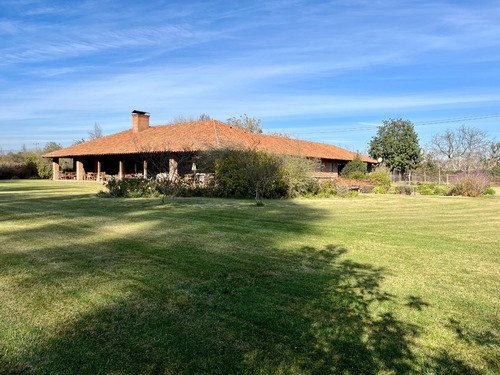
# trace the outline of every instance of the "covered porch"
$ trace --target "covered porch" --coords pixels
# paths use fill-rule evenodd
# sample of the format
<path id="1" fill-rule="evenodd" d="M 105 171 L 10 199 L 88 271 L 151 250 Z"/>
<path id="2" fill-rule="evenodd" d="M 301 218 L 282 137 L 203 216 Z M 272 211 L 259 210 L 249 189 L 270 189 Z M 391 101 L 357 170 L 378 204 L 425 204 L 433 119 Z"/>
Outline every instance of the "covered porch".
<path id="1" fill-rule="evenodd" d="M 63 158 L 69 158 L 73 161 L 71 169 L 62 169 L 60 163 L 60 157 L 52 157 L 53 176 L 53 180 L 67 180 L 90 181 L 105 182 L 111 179 L 121 179 L 127 177 L 132 177 L 155 178 L 159 175 L 171 179 L 177 179 L 179 175 L 179 161 L 184 161 L 186 157 L 185 153 L 154 153 L 142 155 L 137 154 L 66 156 Z M 196 174 L 196 166 L 193 160 L 191 168 Z"/>

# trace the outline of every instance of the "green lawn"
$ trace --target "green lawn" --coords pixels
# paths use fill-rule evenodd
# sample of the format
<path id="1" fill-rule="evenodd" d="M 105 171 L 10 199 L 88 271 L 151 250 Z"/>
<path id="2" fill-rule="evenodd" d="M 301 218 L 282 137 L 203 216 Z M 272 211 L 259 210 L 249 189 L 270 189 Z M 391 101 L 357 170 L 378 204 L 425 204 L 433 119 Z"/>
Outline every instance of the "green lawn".
<path id="1" fill-rule="evenodd" d="M 103 199 L 94 194 L 103 187 L 94 183 L 0 180 L 0 374 L 176 374 L 191 373 L 332 374 L 419 373 L 500 374 L 500 196 L 476 198 L 423 196 L 365 195 L 351 199 L 305 199 L 268 201 L 262 208 L 247 200 L 179 198 L 166 205 L 159 205 L 159 199 Z"/>

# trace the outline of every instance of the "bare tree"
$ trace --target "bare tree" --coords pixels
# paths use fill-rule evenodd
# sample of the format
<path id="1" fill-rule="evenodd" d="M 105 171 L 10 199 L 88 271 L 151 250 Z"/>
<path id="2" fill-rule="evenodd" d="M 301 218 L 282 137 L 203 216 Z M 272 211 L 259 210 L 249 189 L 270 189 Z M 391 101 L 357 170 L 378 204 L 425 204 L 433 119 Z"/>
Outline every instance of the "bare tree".
<path id="1" fill-rule="evenodd" d="M 84 143 L 87 141 L 83 138 L 79 139 L 74 140 L 73 144 L 72 144 L 73 146 L 79 144 Z"/>
<path id="2" fill-rule="evenodd" d="M 489 170 L 495 169 L 496 168 L 500 168 L 500 142 L 492 141 L 489 148 L 487 153 L 484 157 L 483 159 L 484 169 Z"/>
<path id="3" fill-rule="evenodd" d="M 203 113 L 198 116 L 198 121 L 208 121 L 212 120 L 211 116 L 210 116 L 207 114 Z"/>
<path id="4" fill-rule="evenodd" d="M 271 132 L 266 132 L 266 135 L 278 137 L 287 139 L 291 139 L 292 135 L 293 134 L 285 132 L 269 131 Z"/>
<path id="5" fill-rule="evenodd" d="M 89 132 L 88 131 L 89 139 L 90 140 L 101 138 L 103 135 L 102 128 L 100 124 L 96 122 L 94 124 L 94 130 Z"/>
<path id="6" fill-rule="evenodd" d="M 487 136 L 487 133 L 479 129 L 463 125 L 454 131 L 448 129 L 442 134 L 435 135 L 428 146 L 429 151 L 438 162 L 442 168 L 452 171 L 470 171 L 482 168 L 482 161 L 491 143 Z"/>
<path id="7" fill-rule="evenodd" d="M 244 114 L 238 118 L 234 117 L 227 119 L 227 124 L 247 131 L 252 133 L 261 134 L 263 133 L 262 127 L 260 119 L 251 118 Z"/>
<path id="8" fill-rule="evenodd" d="M 167 123 L 168 125 L 177 124 L 188 123 L 202 121 L 209 121 L 213 119 L 207 114 L 203 113 L 198 116 L 198 117 L 190 115 L 191 116 L 178 115 L 174 117 Z"/>

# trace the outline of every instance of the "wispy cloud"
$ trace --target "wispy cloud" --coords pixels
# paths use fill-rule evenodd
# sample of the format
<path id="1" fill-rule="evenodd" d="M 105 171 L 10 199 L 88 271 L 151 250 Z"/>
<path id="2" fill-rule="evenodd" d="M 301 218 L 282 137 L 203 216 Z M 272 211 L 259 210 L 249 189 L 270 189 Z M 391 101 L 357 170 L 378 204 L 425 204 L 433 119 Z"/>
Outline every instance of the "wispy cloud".
<path id="1" fill-rule="evenodd" d="M 37 43 L 21 50 L 18 48 L 5 49 L 0 57 L 0 63 L 6 64 L 19 63 L 27 63 L 40 62 L 57 59 L 66 59 L 88 55 L 108 52 L 111 50 L 139 47 L 142 53 L 147 48 L 158 46 L 165 51 L 174 49 L 190 44 L 195 40 L 201 39 L 209 37 L 210 32 L 202 35 L 194 30 L 190 30 L 188 26 L 164 26 L 162 27 L 147 27 L 121 31 L 104 31 L 97 34 L 87 35 L 76 37 L 69 37 L 65 36 L 58 38 L 55 42 Z"/>
<path id="2" fill-rule="evenodd" d="M 68 6 L 65 2 L 5 0 L 0 6 L 6 15 L 0 22 L 0 58 L 1 72 L 0 108 L 5 114 L 0 127 L 7 127 L 6 121 L 19 121 L 24 124 L 37 124 L 42 130 L 54 124 L 72 124 L 77 129 L 101 119 L 117 129 L 128 123 L 130 109 L 139 108 L 153 112 L 152 121 L 164 122 L 174 115 L 208 113 L 222 120 L 245 112 L 280 126 L 293 119 L 306 119 L 319 128 L 328 126 L 328 119 L 344 117 L 357 127 L 376 127 L 375 121 L 401 114 L 442 111 L 445 117 L 455 117 L 455 111 L 477 111 L 498 106 L 500 98 L 498 61 L 500 57 L 500 8 L 493 0 L 477 3 L 434 1 L 319 1 L 312 3 L 299 0 L 259 2 L 244 4 L 230 1 L 212 2 L 192 1 L 186 3 L 155 1 L 142 2 L 85 0 Z"/>

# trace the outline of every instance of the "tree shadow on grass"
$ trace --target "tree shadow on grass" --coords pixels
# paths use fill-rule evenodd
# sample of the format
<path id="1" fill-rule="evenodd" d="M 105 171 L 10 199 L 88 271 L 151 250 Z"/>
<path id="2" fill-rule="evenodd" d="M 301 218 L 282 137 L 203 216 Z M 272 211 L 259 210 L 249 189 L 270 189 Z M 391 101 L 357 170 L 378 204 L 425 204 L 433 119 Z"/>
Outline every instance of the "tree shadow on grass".
<path id="1" fill-rule="evenodd" d="M 61 325 L 14 362 L 25 364 L 21 369 L 13 367 L 11 373 L 21 372 L 73 374 L 122 373 L 130 374 L 199 373 L 223 374 L 232 373 L 357 373 L 373 374 L 383 371 L 406 373 L 415 370 L 411 350 L 412 339 L 418 334 L 418 327 L 399 320 L 389 312 L 372 312 L 373 305 L 393 301 L 394 297 L 381 290 L 380 283 L 383 278 L 383 270 L 367 264 L 356 263 L 341 257 L 347 251 L 332 244 L 322 249 L 307 247 L 286 252 L 268 248 L 269 257 L 257 267 L 225 267 L 214 264 L 206 264 L 212 272 L 196 277 L 200 264 L 192 268 L 179 267 L 174 271 L 185 273 L 176 285 L 176 278 L 165 277 L 162 282 L 161 273 L 170 274 L 168 263 L 143 265 L 144 271 L 138 283 L 128 286 L 126 296 L 79 316 L 77 320 Z M 120 272 L 127 272 L 128 265 L 119 264 Z"/>
<path id="2" fill-rule="evenodd" d="M 8 279 L 11 298 L 28 307 L 26 316 L 43 322 L 18 322 L 27 338 L 18 349 L 10 342 L 10 352 L 0 342 L 0 373 L 73 374 L 117 373 L 121 374 L 244 373 L 318 373 L 373 374 L 381 372 L 405 373 L 418 371 L 411 348 L 420 328 L 399 319 L 384 306 L 398 304 L 397 297 L 384 292 L 381 287 L 385 270 L 345 258 L 347 250 L 333 244 L 325 247 L 275 247 L 288 242 L 280 240 L 315 233 L 311 223 L 320 219 L 323 212 L 289 202 L 271 202 L 263 208 L 256 209 L 241 201 L 190 199 L 167 208 L 149 200 L 100 200 L 83 196 L 62 196 L 43 198 L 35 196 L 19 201 L 3 201 L 2 209 L 15 212 L 9 220 L 37 219 L 37 226 L 27 229 L 24 225 L 0 232 L 20 249 L 0 251 L 0 274 L 15 275 Z M 110 237 L 100 238 L 93 217 L 98 217 L 102 226 L 122 222 L 127 231 Z M 430 371 L 448 365 L 467 370 L 466 364 L 442 356 L 431 361 Z M 419 297 L 412 295 L 407 306 L 418 309 L 428 304 Z M 36 246 L 25 246 L 26 239 L 38 241 Z M 39 225 L 45 217 L 50 217 L 52 222 Z"/>
<path id="3" fill-rule="evenodd" d="M 487 330 L 478 331 L 465 326 L 457 320 L 450 318 L 447 327 L 451 329 L 457 336 L 461 340 L 467 343 L 473 343 L 481 346 L 485 346 L 500 347 L 500 337 L 491 331 Z"/>
<path id="4" fill-rule="evenodd" d="M 424 307 L 428 307 L 431 306 L 430 304 L 424 301 L 418 296 L 415 296 L 411 295 L 407 297 L 408 301 L 405 305 L 416 310 L 421 311 Z"/>

